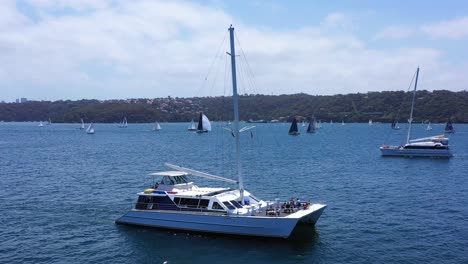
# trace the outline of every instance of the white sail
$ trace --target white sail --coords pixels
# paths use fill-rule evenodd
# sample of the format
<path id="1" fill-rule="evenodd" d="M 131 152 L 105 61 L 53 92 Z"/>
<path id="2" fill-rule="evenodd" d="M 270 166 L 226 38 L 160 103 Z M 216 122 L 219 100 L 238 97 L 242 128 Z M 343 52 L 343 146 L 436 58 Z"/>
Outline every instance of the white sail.
<path id="1" fill-rule="evenodd" d="M 432 130 L 432 127 L 430 122 L 429 122 L 427 127 L 426 130 L 428 131 Z"/>
<path id="2" fill-rule="evenodd" d="M 202 119 L 203 129 L 208 130 L 206 131 L 211 131 L 211 124 L 209 120 L 206 115 L 203 114 Z"/>
<path id="3" fill-rule="evenodd" d="M 160 125 L 156 120 L 153 130 L 157 131 L 161 130 L 161 126 Z"/>
<path id="4" fill-rule="evenodd" d="M 44 126 L 42 121 L 40 121 L 39 126 L 39 127 L 43 127 Z"/>
<path id="5" fill-rule="evenodd" d="M 83 119 L 81 119 L 81 125 L 80 129 L 85 129 L 85 125 Z"/>
<path id="6" fill-rule="evenodd" d="M 90 124 L 86 130 L 86 133 L 89 134 L 93 134 L 95 133 L 93 124 L 91 122 Z"/>

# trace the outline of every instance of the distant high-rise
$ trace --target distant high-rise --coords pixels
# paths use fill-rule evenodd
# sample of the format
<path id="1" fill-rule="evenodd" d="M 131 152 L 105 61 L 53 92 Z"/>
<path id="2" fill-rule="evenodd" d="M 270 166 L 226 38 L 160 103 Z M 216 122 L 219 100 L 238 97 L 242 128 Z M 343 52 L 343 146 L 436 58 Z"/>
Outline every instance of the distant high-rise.
<path id="1" fill-rule="evenodd" d="M 15 103 L 20 103 L 20 100 L 18 99 L 14 100 L 17 102 Z"/>
<path id="2" fill-rule="evenodd" d="M 27 98 L 20 98 L 20 103 L 24 103 L 28 101 Z"/>

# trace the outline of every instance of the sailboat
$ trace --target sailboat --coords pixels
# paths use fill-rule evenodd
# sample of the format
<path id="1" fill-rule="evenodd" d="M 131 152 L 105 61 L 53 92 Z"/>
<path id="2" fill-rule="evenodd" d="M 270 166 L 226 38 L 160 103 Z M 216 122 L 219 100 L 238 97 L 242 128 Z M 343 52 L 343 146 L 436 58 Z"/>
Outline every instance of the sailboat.
<path id="1" fill-rule="evenodd" d="M 192 118 L 190 125 L 188 127 L 188 131 L 196 131 L 197 129 L 197 127 L 196 127 L 194 122 Z"/>
<path id="2" fill-rule="evenodd" d="M 426 131 L 431 131 L 432 129 L 431 123 L 429 121 L 427 128 L 426 126 Z"/>
<path id="3" fill-rule="evenodd" d="M 210 131 L 211 131 L 211 124 L 207 116 L 202 113 L 200 113 L 198 124 L 196 132 L 199 133 L 206 133 Z"/>
<path id="4" fill-rule="evenodd" d="M 81 123 L 80 130 L 86 129 L 85 128 L 85 126 L 84 121 L 81 117 Z"/>
<path id="5" fill-rule="evenodd" d="M 342 120 L 342 126 L 346 125 L 345 124 L 344 120 Z"/>
<path id="6" fill-rule="evenodd" d="M 238 99 L 236 76 L 234 40 L 234 29 L 229 27 L 231 48 L 229 54 L 231 59 L 234 114 L 233 131 L 236 144 L 236 164 L 237 180 L 230 179 L 167 163 L 165 165 L 173 170 L 153 173 L 150 174 L 159 180 L 151 188 L 138 193 L 138 198 L 135 206 L 123 216 L 116 220 L 116 223 L 191 231 L 250 236 L 288 238 L 297 224 L 314 225 L 317 221 L 326 207 L 324 204 L 314 204 L 306 203 L 292 199 L 281 204 L 279 200 L 271 201 L 265 201 L 258 198 L 244 188 L 240 157 L 240 139 Z M 196 185 L 189 179 L 189 175 L 215 180 L 238 185 L 238 189 L 205 187 L 200 187 Z"/>
<path id="7" fill-rule="evenodd" d="M 295 136 L 300 135 L 300 131 L 299 133 L 297 123 L 296 117 L 295 119 L 294 117 L 290 128 L 288 133 L 290 134 L 288 135 L 292 135 Z"/>
<path id="8" fill-rule="evenodd" d="M 302 122 L 302 127 L 306 127 L 305 121 L 303 119 Z"/>
<path id="9" fill-rule="evenodd" d="M 308 133 L 315 133 L 316 129 L 316 122 L 314 118 L 309 124 L 306 131 Z"/>
<path id="10" fill-rule="evenodd" d="M 52 122 L 50 118 L 48 118 L 48 122 L 45 124 L 48 126 L 52 125 Z"/>
<path id="11" fill-rule="evenodd" d="M 127 128 L 128 126 L 127 120 L 125 116 L 122 121 L 122 122 L 119 123 L 118 127 L 121 128 Z"/>
<path id="12" fill-rule="evenodd" d="M 161 130 L 161 126 L 160 126 L 159 122 L 156 121 L 153 128 L 153 131 L 157 131 Z"/>
<path id="13" fill-rule="evenodd" d="M 86 130 L 86 133 L 89 134 L 94 134 L 95 132 L 93 123 L 90 123 L 90 124 Z"/>
<path id="14" fill-rule="evenodd" d="M 455 133 L 455 130 L 454 130 L 451 118 L 448 118 L 444 131 L 446 133 Z"/>
<path id="15" fill-rule="evenodd" d="M 406 144 L 402 146 L 383 145 L 380 148 L 382 156 L 391 156 L 414 157 L 451 157 L 452 155 L 450 151 L 448 143 L 448 139 L 442 135 L 422 138 L 416 139 L 411 139 L 411 130 L 412 126 L 414 105 L 419 73 L 419 68 L 418 66 L 416 73 L 415 83 L 413 92 L 410 116 L 407 123 L 409 123 Z"/>
<path id="16" fill-rule="evenodd" d="M 372 120 L 370 119 L 369 118 L 368 125 L 370 126 L 374 125 L 373 124 Z"/>
<path id="17" fill-rule="evenodd" d="M 38 126 L 40 127 L 44 127 L 44 125 L 42 121 L 41 120 Z"/>
<path id="18" fill-rule="evenodd" d="M 398 123 L 397 119 L 394 119 L 394 120 L 391 125 L 391 128 L 395 130 L 399 130 L 400 128 L 400 127 Z"/>

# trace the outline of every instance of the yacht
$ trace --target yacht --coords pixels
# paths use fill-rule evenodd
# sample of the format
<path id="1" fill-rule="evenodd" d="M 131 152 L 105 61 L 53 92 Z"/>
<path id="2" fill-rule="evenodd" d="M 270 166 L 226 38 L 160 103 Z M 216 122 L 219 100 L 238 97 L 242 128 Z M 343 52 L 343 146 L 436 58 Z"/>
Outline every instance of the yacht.
<path id="1" fill-rule="evenodd" d="M 234 38 L 234 29 L 231 25 L 229 29 L 230 35 L 230 52 L 232 73 L 234 116 L 233 128 L 234 139 L 236 143 L 236 166 L 237 180 L 229 179 L 167 163 L 165 165 L 173 170 L 154 173 L 150 174 L 158 179 L 150 188 L 138 193 L 138 199 L 133 208 L 117 220 L 116 223 L 180 230 L 237 235 L 266 237 L 287 238 L 298 224 L 303 224 L 313 226 L 317 221 L 326 207 L 324 204 L 313 204 L 292 199 L 288 201 L 281 202 L 277 199 L 273 201 L 265 201 L 258 198 L 244 188 L 243 177 L 240 160 L 240 134 L 243 130 L 239 128 L 238 96 L 237 89 Z M 199 187 L 190 179 L 196 176 L 238 185 L 235 190 L 228 187 Z"/>
<path id="2" fill-rule="evenodd" d="M 414 139 L 411 140 L 411 130 L 412 126 L 414 105 L 419 73 L 419 66 L 416 72 L 415 84 L 413 92 L 411 108 L 410 117 L 408 121 L 409 123 L 406 144 L 401 146 L 389 145 L 382 145 L 380 149 L 382 156 L 389 156 L 412 157 L 449 157 L 453 156 L 449 148 L 449 139 L 442 135 L 441 136 L 437 136 Z"/>

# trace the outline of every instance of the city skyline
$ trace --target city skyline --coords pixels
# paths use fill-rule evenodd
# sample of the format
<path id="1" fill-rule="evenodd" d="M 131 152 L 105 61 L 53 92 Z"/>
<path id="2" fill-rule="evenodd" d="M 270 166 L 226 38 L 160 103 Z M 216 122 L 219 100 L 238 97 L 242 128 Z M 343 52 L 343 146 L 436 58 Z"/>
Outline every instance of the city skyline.
<path id="1" fill-rule="evenodd" d="M 240 87 L 242 93 L 281 94 L 301 93 L 327 95 L 390 90 L 407 90 L 416 67 L 421 66 L 419 90 L 466 90 L 468 66 L 467 40 L 468 36 L 468 3 L 457 1 L 426 4 L 423 0 L 404 3 L 361 1 L 350 1 L 340 4 L 323 1 L 235 1 L 120 1 L 6 0 L 0 7 L 0 58 L 3 62 L 0 72 L 0 100 L 13 101 L 17 98 L 26 97 L 30 100 L 155 98 L 229 95 L 229 90 L 212 80 L 210 65 L 224 66 L 224 58 L 214 59 L 230 24 L 234 25 L 241 47 L 247 58 L 256 87 Z"/>

